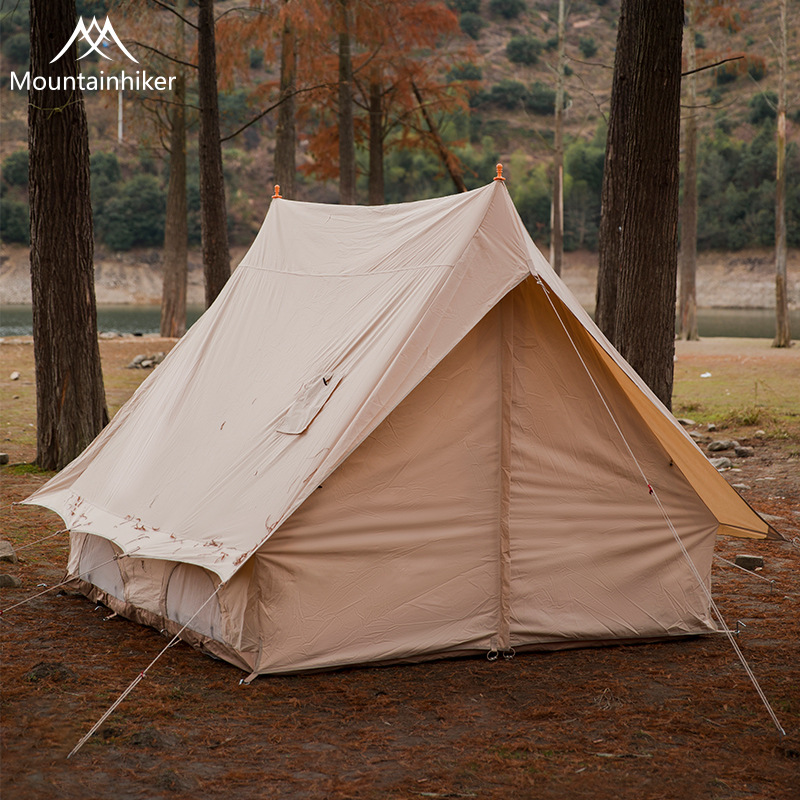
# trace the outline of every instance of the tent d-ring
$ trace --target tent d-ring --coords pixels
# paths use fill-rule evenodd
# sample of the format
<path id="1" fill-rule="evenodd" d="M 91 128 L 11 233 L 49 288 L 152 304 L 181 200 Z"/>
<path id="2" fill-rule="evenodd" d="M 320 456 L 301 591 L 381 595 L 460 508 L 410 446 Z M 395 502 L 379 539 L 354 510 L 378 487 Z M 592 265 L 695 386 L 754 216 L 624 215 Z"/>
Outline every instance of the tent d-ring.
<path id="1" fill-rule="evenodd" d="M 496 649 L 492 649 L 488 651 L 486 657 L 488 661 L 493 662 L 498 660 L 499 654 Z"/>
<path id="2" fill-rule="evenodd" d="M 510 648 L 502 651 L 502 655 L 505 660 L 510 660 L 514 658 L 515 652 L 514 648 Z"/>

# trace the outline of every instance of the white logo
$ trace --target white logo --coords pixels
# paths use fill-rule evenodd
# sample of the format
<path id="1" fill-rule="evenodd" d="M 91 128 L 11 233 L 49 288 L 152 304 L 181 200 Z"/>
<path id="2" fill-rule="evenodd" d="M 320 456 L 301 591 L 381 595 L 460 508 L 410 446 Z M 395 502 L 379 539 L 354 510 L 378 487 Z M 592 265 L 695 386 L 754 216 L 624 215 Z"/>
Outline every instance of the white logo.
<path id="1" fill-rule="evenodd" d="M 78 60 L 82 59 L 92 52 L 96 52 L 102 57 L 108 60 L 113 60 L 100 51 L 99 47 L 107 38 L 114 42 L 130 60 L 139 63 L 137 59 L 126 49 L 116 34 L 108 17 L 106 16 L 102 29 L 95 16 L 87 28 L 81 16 L 72 35 L 61 51 L 49 63 L 55 62 L 63 56 L 79 36 L 91 46 Z M 97 38 L 93 40 L 91 36 L 91 30 L 96 30 L 98 34 Z"/>

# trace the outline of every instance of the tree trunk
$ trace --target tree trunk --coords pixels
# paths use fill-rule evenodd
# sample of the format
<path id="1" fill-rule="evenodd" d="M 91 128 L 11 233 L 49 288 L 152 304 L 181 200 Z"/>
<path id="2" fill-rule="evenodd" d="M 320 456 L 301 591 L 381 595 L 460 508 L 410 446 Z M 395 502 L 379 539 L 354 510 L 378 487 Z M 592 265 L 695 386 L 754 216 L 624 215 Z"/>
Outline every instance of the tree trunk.
<path id="1" fill-rule="evenodd" d="M 696 304 L 697 224 L 697 167 L 696 74 L 689 74 L 687 78 L 688 112 L 684 127 L 683 171 L 684 179 L 684 191 L 680 214 L 681 218 L 680 268 L 679 324 L 679 338 L 689 340 L 698 340 Z M 692 72 L 696 67 L 695 28 L 696 0 L 690 0 L 684 40 L 688 72 Z"/>
<path id="2" fill-rule="evenodd" d="M 183 336 L 186 330 L 186 304 L 188 261 L 188 230 L 187 207 L 186 166 L 185 73 L 183 65 L 177 65 L 175 87 L 172 98 L 173 104 L 168 116 L 170 121 L 170 159 L 164 243 L 164 265 L 160 333 L 162 337 L 177 338 Z M 175 18 L 176 58 L 184 60 L 184 42 L 183 19 Z M 185 13 L 186 1 L 181 0 L 176 9 L 182 17 Z"/>
<path id="3" fill-rule="evenodd" d="M 381 83 L 378 73 L 372 73 L 369 89 L 369 205 L 381 205 L 385 203 L 384 182 L 383 116 Z"/>
<path id="4" fill-rule="evenodd" d="M 230 259 L 227 234 L 227 219 L 219 124 L 213 0 L 198 0 L 198 66 L 200 119 L 199 144 L 201 223 L 206 305 L 210 307 L 230 276 Z"/>
<path id="5" fill-rule="evenodd" d="M 557 275 L 561 276 L 563 256 L 563 231 L 564 227 L 563 212 L 563 126 L 565 38 L 564 0 L 559 0 L 558 7 L 557 81 L 556 86 L 554 151 L 552 214 L 550 260 L 553 268 Z"/>
<path id="6" fill-rule="evenodd" d="M 282 197 L 290 199 L 294 197 L 295 189 L 296 157 L 296 128 L 295 124 L 296 106 L 294 94 L 296 87 L 297 55 L 296 33 L 293 23 L 287 13 L 283 26 L 281 40 L 280 96 L 282 101 L 278 108 L 274 162 L 275 182 L 280 185 Z M 284 0 L 285 5 L 289 0 Z"/>
<path id="7" fill-rule="evenodd" d="M 339 158 L 340 179 L 339 188 L 339 200 L 341 204 L 354 204 L 356 200 L 356 177 L 355 144 L 352 89 L 353 83 L 352 63 L 348 13 L 348 0 L 337 0 L 338 6 L 339 77 L 338 106 Z"/>
<path id="8" fill-rule="evenodd" d="M 683 16 L 683 0 L 623 0 L 619 22 L 611 105 L 609 139 L 614 165 L 609 176 L 609 205 L 605 209 L 605 232 L 617 232 L 617 249 L 608 252 L 609 241 L 604 241 L 601 259 L 616 260 L 617 272 L 613 343 L 663 403 L 671 408 L 675 325 L 679 167 L 681 51 Z"/>
<path id="9" fill-rule="evenodd" d="M 622 188 L 620 183 L 624 166 L 621 161 L 626 135 L 622 112 L 630 99 L 631 87 L 628 81 L 617 78 L 621 53 L 617 47 L 615 58 L 614 79 L 612 83 L 611 112 L 609 117 L 601 194 L 601 217 L 598 235 L 598 269 L 595 312 L 595 321 L 611 342 L 616 344 L 616 327 L 617 286 L 620 267 L 620 255 L 622 204 Z M 622 27 L 629 12 L 623 3 L 618 26 L 618 36 L 622 35 Z M 621 76 L 623 68 L 621 64 L 618 72 Z"/>
<path id="10" fill-rule="evenodd" d="M 792 344 L 788 309 L 787 264 L 787 240 L 785 198 L 786 192 L 786 172 L 785 168 L 786 148 L 786 88 L 787 54 L 787 39 L 786 0 L 780 0 L 780 59 L 779 90 L 777 122 L 776 201 L 776 239 L 775 252 L 776 274 L 776 336 L 773 343 L 773 347 L 788 347 Z"/>
<path id="11" fill-rule="evenodd" d="M 89 141 L 83 98 L 80 88 L 56 90 L 30 88 L 28 113 L 30 222 L 31 226 L 31 269 L 37 410 L 37 464 L 45 470 L 61 469 L 81 453 L 108 421 L 97 336 L 93 262 L 93 228 L 90 198 Z M 50 63 L 74 31 L 76 19 L 75 0 L 34 0 L 30 3 L 31 73 L 49 78 L 77 77 L 76 46 L 54 63 Z"/>
<path id="12" fill-rule="evenodd" d="M 173 98 L 170 137 L 170 165 L 166 215 L 164 250 L 164 267 L 160 332 L 163 337 L 182 337 L 186 330 L 186 305 L 188 262 L 188 230 L 187 207 L 186 166 L 185 77 L 182 66 L 178 71 Z"/>

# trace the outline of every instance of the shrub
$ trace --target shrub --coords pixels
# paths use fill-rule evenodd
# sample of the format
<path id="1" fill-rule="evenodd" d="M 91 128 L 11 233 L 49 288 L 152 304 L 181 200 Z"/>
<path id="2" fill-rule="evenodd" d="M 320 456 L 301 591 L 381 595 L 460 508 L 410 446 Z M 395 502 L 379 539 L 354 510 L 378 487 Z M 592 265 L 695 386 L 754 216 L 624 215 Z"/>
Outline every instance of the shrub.
<path id="1" fill-rule="evenodd" d="M 773 92 L 767 91 L 753 96 L 749 103 L 749 108 L 748 121 L 753 124 L 757 125 L 768 119 L 775 119 L 777 115 L 776 110 L 778 102 L 778 96 Z"/>
<path id="2" fill-rule="evenodd" d="M 695 45 L 696 49 L 706 49 L 706 42 L 705 37 L 702 32 L 697 31 L 695 34 Z"/>
<path id="3" fill-rule="evenodd" d="M 508 20 L 514 19 L 526 9 L 526 5 L 525 0 L 490 0 L 489 8 L 492 14 L 503 17 Z"/>
<path id="4" fill-rule="evenodd" d="M 551 52 L 557 50 L 558 44 L 558 36 L 554 36 L 547 39 L 545 43 L 544 48 L 547 52 Z"/>
<path id="5" fill-rule="evenodd" d="M 579 49 L 585 59 L 591 58 L 596 55 L 598 49 L 594 38 L 590 37 L 583 37 L 579 39 Z"/>
<path id="6" fill-rule="evenodd" d="M 102 216 L 96 220 L 96 227 L 104 242 L 114 250 L 127 250 L 137 246 L 156 246 L 163 243 L 166 199 L 165 194 L 157 179 L 150 175 L 139 175 L 123 184 L 118 194 L 106 202 Z"/>
<path id="7" fill-rule="evenodd" d="M 29 213 L 27 203 L 3 198 L 0 201 L 0 240 L 6 243 L 15 243 L 30 244 Z"/>
<path id="8" fill-rule="evenodd" d="M 555 90 L 537 81 L 528 89 L 525 105 L 526 109 L 536 114 L 547 115 L 553 115 L 555 112 L 555 104 L 556 94 Z M 565 105 L 567 100 L 566 92 L 565 94 Z"/>
<path id="9" fill-rule="evenodd" d="M 13 65 L 23 66 L 28 63 L 30 56 L 30 47 L 29 36 L 24 33 L 17 33 L 7 38 L 3 43 L 3 53 Z"/>
<path id="10" fill-rule="evenodd" d="M 478 14 L 480 12 L 481 0 L 449 0 L 448 6 L 459 13 L 466 13 L 466 12 Z"/>
<path id="11" fill-rule="evenodd" d="M 4 181 L 11 186 L 27 186 L 28 180 L 28 150 L 18 150 L 8 156 L 2 163 L 2 176 Z"/>
<path id="12" fill-rule="evenodd" d="M 492 86 L 489 92 L 489 102 L 504 109 L 509 110 L 519 109 L 526 102 L 528 93 L 525 86 L 521 82 L 505 79 L 499 83 Z"/>
<path id="13" fill-rule="evenodd" d="M 759 82 L 764 78 L 767 72 L 765 60 L 757 57 L 748 57 L 747 73 L 754 81 Z"/>
<path id="14" fill-rule="evenodd" d="M 506 48 L 506 54 L 508 59 L 513 63 L 532 65 L 538 62 L 538 58 L 542 51 L 542 43 L 536 37 L 530 36 L 514 36 L 509 42 Z"/>
<path id="15" fill-rule="evenodd" d="M 482 71 L 480 67 L 475 64 L 469 63 L 463 63 L 454 67 L 449 71 L 447 76 L 448 82 L 463 81 L 478 81 L 482 80 Z"/>
<path id="16" fill-rule="evenodd" d="M 716 81 L 717 85 L 724 85 L 736 81 L 738 74 L 738 70 L 734 63 L 729 62 L 719 66 L 716 70 Z"/>
<path id="17" fill-rule="evenodd" d="M 484 19 L 474 12 L 466 12 L 461 14 L 459 22 L 462 31 L 473 39 L 477 40 L 482 30 L 487 24 Z"/>

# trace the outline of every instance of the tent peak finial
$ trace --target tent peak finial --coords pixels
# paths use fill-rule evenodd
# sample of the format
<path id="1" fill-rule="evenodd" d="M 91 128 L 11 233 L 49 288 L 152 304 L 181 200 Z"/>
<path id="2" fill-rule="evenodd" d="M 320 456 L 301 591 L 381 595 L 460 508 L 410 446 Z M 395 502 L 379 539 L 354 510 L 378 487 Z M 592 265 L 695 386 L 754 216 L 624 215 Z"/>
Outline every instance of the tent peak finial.
<path id="1" fill-rule="evenodd" d="M 280 193 L 280 186 L 281 185 L 277 184 L 274 187 L 274 193 L 272 197 L 273 199 L 276 198 L 280 198 L 282 197 Z"/>
<path id="2" fill-rule="evenodd" d="M 497 173 L 493 180 L 496 181 L 503 181 L 507 180 L 503 177 L 503 166 L 500 162 L 496 166 Z"/>

